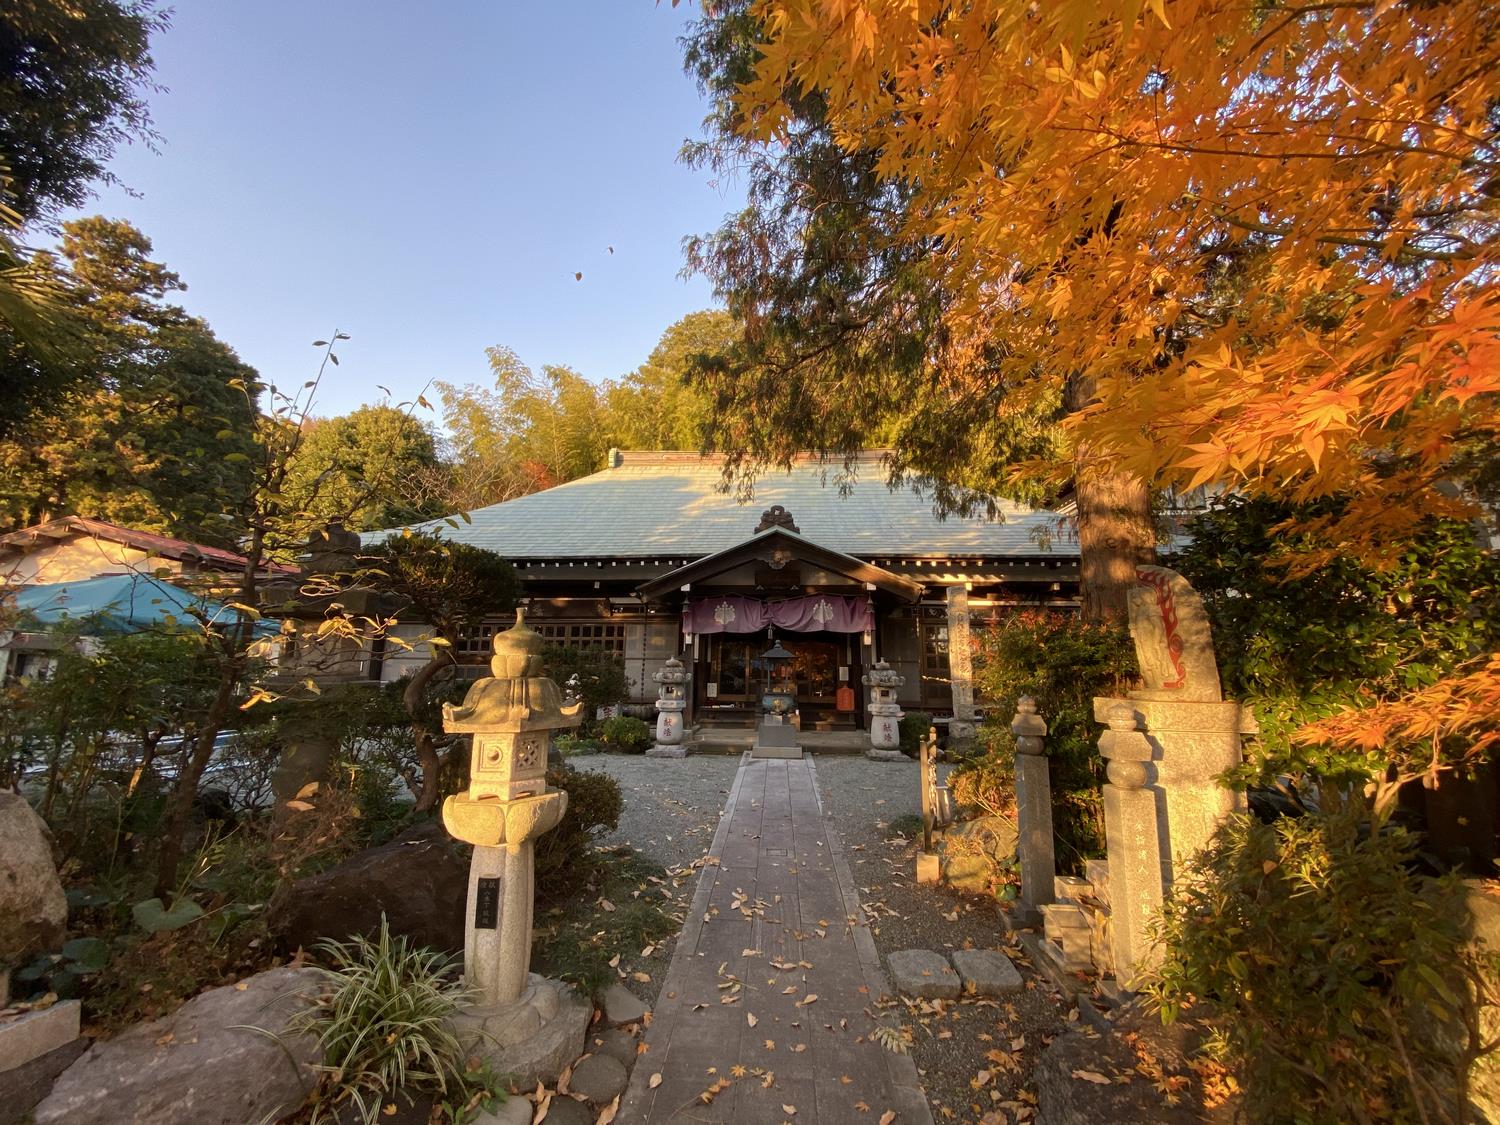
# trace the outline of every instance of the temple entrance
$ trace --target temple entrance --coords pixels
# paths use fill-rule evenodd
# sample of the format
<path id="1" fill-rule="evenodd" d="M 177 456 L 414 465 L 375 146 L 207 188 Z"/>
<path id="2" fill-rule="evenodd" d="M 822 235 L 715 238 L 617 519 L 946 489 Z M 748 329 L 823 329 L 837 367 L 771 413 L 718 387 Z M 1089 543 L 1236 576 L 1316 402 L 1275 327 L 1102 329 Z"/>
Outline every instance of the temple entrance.
<path id="1" fill-rule="evenodd" d="M 720 634 L 710 636 L 705 697 L 700 711 L 705 718 L 753 724 L 765 693 L 784 690 L 794 695 L 806 729 L 814 725 L 859 726 L 857 711 L 860 669 L 858 665 L 858 635 L 823 632 L 801 634 L 778 631 L 777 640 L 794 656 L 791 661 L 769 662 L 761 656 L 772 644 L 768 629 L 752 634 Z M 840 701 L 848 706 L 840 711 Z"/>

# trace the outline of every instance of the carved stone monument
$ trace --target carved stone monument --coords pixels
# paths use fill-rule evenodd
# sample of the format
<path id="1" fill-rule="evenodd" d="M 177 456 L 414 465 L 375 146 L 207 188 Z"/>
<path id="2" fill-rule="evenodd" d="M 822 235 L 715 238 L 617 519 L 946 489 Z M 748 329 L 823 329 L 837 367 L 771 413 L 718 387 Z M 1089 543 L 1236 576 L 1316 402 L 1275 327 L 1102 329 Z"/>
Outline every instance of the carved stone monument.
<path id="1" fill-rule="evenodd" d="M 645 751 L 648 757 L 665 758 L 683 758 L 688 753 L 683 743 L 684 733 L 683 712 L 686 706 L 685 684 L 688 674 L 681 660 L 674 656 L 665 662 L 662 669 L 652 675 L 652 680 L 658 684 L 659 697 L 655 704 L 658 714 L 655 745 Z"/>
<path id="2" fill-rule="evenodd" d="M 534 897 L 534 839 L 558 826 L 567 806 L 567 793 L 546 786 L 548 752 L 554 731 L 576 727 L 581 721 L 582 702 L 565 706 L 557 684 L 541 673 L 541 636 L 524 624 L 524 611 L 518 611 L 516 626 L 493 637 L 492 676 L 474 682 L 461 706 L 444 705 L 444 727 L 449 733 L 473 735 L 470 785 L 466 791 L 446 799 L 442 822 L 455 837 L 474 845 L 465 919 L 465 979 L 477 997 L 456 1020 L 456 1030 L 473 1051 L 488 1058 L 497 1071 L 516 1075 L 524 1084 L 553 1078 L 582 1051 L 584 1033 L 592 1008 L 567 986 L 529 973 Z"/>
<path id="3" fill-rule="evenodd" d="M 895 672 L 886 661 L 880 660 L 862 679 L 864 684 L 869 687 L 871 700 L 867 708 L 871 716 L 870 731 L 871 748 L 865 756 L 872 760 L 890 762 L 906 762 L 908 757 L 898 749 L 900 742 L 900 720 L 905 716 L 896 700 L 897 689 L 904 684 L 904 678 Z"/>
<path id="4" fill-rule="evenodd" d="M 955 754 L 965 754 L 973 747 L 977 733 L 977 724 L 972 673 L 971 627 L 967 587 L 958 584 L 947 589 L 948 635 L 948 652 L 953 715 L 948 727 L 948 748 Z"/>
<path id="5" fill-rule="evenodd" d="M 1223 700 L 1206 612 L 1200 599 L 1182 575 L 1161 566 L 1139 565 L 1136 585 L 1128 594 L 1129 624 L 1144 685 L 1124 699 L 1095 698 L 1095 719 L 1109 727 L 1098 743 L 1108 763 L 1109 784 L 1104 787 L 1110 946 L 1117 980 L 1131 988 L 1153 957 L 1145 936 L 1147 920 L 1188 858 L 1204 847 L 1220 821 L 1243 804 L 1240 795 L 1218 783 L 1218 777 L 1241 761 L 1241 733 L 1255 733 L 1254 718 L 1237 703 Z"/>
<path id="6" fill-rule="evenodd" d="M 1137 567 L 1138 584 L 1129 593 L 1129 624 L 1145 686 L 1129 693 L 1129 701 L 1153 749 L 1153 788 L 1164 804 L 1165 816 L 1161 818 L 1161 852 L 1169 881 L 1178 865 L 1203 847 L 1220 821 L 1242 805 L 1242 796 L 1218 783 L 1217 777 L 1242 761 L 1241 735 L 1256 732 L 1253 716 L 1237 703 L 1223 699 L 1207 616 L 1200 598 L 1183 576 L 1167 568 L 1142 564 Z M 1107 724 L 1116 700 L 1095 700 L 1095 719 Z"/>

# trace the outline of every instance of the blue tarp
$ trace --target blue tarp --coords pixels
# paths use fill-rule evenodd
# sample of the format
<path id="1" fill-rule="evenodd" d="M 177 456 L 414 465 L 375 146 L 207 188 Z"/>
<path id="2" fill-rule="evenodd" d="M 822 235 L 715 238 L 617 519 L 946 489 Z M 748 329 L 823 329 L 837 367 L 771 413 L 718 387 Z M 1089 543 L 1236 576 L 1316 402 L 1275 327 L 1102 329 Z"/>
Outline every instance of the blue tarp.
<path id="1" fill-rule="evenodd" d="M 197 629 L 202 616 L 227 626 L 237 619 L 236 611 L 219 601 L 207 599 L 163 581 L 144 575 L 124 575 L 69 582 L 24 586 L 15 590 L 15 605 L 20 614 L 20 628 L 39 630 L 66 628 L 95 633 L 127 633 L 159 628 Z M 259 636 L 273 636 L 280 630 L 277 621 L 256 621 L 254 631 Z"/>

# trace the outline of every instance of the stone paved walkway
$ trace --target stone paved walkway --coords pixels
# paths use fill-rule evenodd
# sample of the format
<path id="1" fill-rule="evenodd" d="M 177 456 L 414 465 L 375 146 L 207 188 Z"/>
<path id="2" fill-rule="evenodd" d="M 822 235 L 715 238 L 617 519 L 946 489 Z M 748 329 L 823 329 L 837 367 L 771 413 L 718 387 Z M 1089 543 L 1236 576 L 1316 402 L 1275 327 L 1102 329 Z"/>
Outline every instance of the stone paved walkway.
<path id="1" fill-rule="evenodd" d="M 704 1122 L 876 1125 L 889 1110 L 887 1125 L 925 1125 L 932 1120 L 910 1057 L 888 1051 L 873 1040 L 875 1000 L 889 991 L 837 838 L 823 815 L 812 758 L 795 761 L 747 760 L 738 771 L 646 1039 L 647 1052 L 639 1058 L 617 1121 L 629 1123 Z"/>

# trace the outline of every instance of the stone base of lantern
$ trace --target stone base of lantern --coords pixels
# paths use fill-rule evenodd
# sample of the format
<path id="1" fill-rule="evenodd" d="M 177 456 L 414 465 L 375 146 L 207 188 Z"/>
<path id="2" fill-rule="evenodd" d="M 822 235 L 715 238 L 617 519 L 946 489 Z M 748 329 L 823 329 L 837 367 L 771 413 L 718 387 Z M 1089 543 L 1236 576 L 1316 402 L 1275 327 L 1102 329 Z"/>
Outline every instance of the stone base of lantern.
<path id="1" fill-rule="evenodd" d="M 467 1052 L 488 1062 L 496 1073 L 513 1076 L 519 1088 L 526 1089 L 540 1082 L 551 1084 L 584 1050 L 586 1033 L 594 1008 L 569 985 L 529 973 L 527 988 L 516 1002 L 498 1008 L 468 1007 L 452 1019 L 453 1028 Z"/>
<path id="2" fill-rule="evenodd" d="M 909 756 L 898 750 L 893 750 L 873 748 L 865 752 L 865 757 L 870 760 L 879 762 L 902 763 L 912 762 Z"/>
<path id="3" fill-rule="evenodd" d="M 645 752 L 646 757 L 680 759 L 686 757 L 688 752 L 686 746 L 681 744 L 671 745 L 664 745 L 658 744 L 648 748 Z"/>

